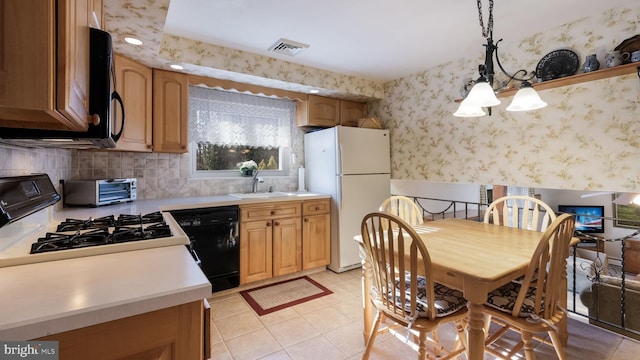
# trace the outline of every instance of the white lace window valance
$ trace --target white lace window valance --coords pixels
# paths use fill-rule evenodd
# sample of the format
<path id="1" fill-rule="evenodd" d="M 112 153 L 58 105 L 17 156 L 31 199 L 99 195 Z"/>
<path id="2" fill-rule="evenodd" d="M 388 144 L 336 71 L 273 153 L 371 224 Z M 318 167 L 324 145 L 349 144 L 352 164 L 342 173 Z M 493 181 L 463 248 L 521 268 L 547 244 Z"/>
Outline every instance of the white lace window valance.
<path id="1" fill-rule="evenodd" d="M 192 142 L 204 142 L 224 146 L 249 145 L 263 147 L 289 147 L 291 143 L 291 129 L 295 121 L 296 103 L 292 100 L 268 98 L 264 97 L 191 86 L 190 91 L 190 105 L 189 137 Z"/>

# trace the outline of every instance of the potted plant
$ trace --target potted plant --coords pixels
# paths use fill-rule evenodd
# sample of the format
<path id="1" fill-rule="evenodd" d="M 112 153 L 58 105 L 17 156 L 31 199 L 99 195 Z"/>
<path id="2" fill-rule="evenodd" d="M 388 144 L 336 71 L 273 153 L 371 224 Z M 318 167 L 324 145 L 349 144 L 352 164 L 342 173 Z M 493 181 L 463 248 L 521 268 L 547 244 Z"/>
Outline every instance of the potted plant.
<path id="1" fill-rule="evenodd" d="M 243 176 L 253 176 L 255 171 L 258 169 L 256 162 L 252 160 L 247 160 L 249 161 L 245 161 L 238 164 L 240 171 Z"/>

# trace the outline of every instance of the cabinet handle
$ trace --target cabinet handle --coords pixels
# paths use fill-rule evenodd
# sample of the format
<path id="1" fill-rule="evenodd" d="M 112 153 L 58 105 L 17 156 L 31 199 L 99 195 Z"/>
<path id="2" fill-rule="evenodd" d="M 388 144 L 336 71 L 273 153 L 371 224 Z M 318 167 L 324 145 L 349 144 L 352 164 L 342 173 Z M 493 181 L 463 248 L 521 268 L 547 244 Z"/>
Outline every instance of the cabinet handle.
<path id="1" fill-rule="evenodd" d="M 308 218 L 304 218 L 304 222 L 309 222 L 309 219 Z"/>
<path id="2" fill-rule="evenodd" d="M 270 215 L 275 215 L 278 213 L 274 210 L 273 209 L 270 213 Z"/>
<path id="3" fill-rule="evenodd" d="M 315 208 L 316 211 L 319 211 L 320 209 L 319 205 L 318 207 L 317 205 Z"/>
<path id="4" fill-rule="evenodd" d="M 269 227 L 271 226 L 271 222 L 267 222 L 266 226 Z"/>
<path id="5" fill-rule="evenodd" d="M 274 222 L 275 227 L 276 226 L 279 226 L 281 224 L 278 222 Z"/>
<path id="6" fill-rule="evenodd" d="M 95 126 L 98 126 L 100 122 L 100 116 L 98 114 L 94 114 L 90 116 L 91 123 Z"/>

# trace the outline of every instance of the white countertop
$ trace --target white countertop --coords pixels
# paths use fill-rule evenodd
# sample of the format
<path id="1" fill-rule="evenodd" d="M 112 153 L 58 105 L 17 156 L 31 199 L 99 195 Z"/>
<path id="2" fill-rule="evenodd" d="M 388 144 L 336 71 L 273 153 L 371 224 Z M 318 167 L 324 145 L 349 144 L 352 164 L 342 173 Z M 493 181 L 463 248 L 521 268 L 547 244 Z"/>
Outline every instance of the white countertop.
<path id="1" fill-rule="evenodd" d="M 160 210 L 166 212 L 172 210 L 300 200 L 325 199 L 331 196 L 302 192 L 283 197 L 243 199 L 230 196 L 222 196 L 145 200 L 104 206 L 96 208 L 69 208 L 53 213 L 50 208 L 31 215 L 29 219 L 5 226 L 0 237 L 0 264 L 5 261 L 4 267 L 0 267 L 0 340 L 25 340 L 88 326 L 198 300 L 211 296 L 211 285 L 184 246 L 167 243 L 159 247 L 145 249 L 127 248 L 120 252 L 104 254 L 100 249 L 113 246 L 94 247 L 97 252 L 70 259 L 48 259 L 42 262 L 30 263 L 11 263 L 10 247 L 2 247 L 3 236 L 13 236 L 18 233 L 30 236 L 46 231 L 49 226 L 43 219 L 51 218 L 56 222 L 69 218 L 83 218 L 125 214 L 146 214 Z M 176 237 L 188 240 L 171 216 L 164 216 Z"/>
<path id="2" fill-rule="evenodd" d="M 0 340 L 25 340 L 96 324 L 203 299 L 211 295 L 211 285 L 197 266 L 185 246 L 170 246 L 143 250 L 8 267 L 0 269 L 0 281 L 2 292 L 0 299 Z"/>
<path id="3" fill-rule="evenodd" d="M 66 218 L 86 218 L 90 216 L 97 217 L 105 216 L 113 214 L 144 214 L 160 210 L 164 212 L 175 210 L 248 204 L 306 200 L 323 199 L 330 198 L 330 195 L 307 192 L 290 192 L 288 196 L 282 196 L 259 198 L 247 198 L 243 199 L 227 195 L 174 198 L 143 200 L 138 200 L 131 202 L 103 206 L 95 208 L 67 207 L 53 215 L 56 220 L 62 220 Z"/>

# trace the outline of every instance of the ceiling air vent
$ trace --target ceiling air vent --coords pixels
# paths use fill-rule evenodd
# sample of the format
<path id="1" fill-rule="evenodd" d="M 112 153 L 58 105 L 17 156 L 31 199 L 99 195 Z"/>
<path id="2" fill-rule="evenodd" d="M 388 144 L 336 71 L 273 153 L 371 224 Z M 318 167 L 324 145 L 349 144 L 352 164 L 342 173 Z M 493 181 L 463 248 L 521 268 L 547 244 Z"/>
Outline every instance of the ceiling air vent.
<path id="1" fill-rule="evenodd" d="M 268 50 L 274 52 L 290 56 L 294 56 L 310 46 L 309 45 L 281 38 L 268 48 Z"/>

